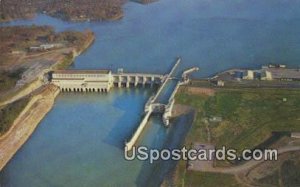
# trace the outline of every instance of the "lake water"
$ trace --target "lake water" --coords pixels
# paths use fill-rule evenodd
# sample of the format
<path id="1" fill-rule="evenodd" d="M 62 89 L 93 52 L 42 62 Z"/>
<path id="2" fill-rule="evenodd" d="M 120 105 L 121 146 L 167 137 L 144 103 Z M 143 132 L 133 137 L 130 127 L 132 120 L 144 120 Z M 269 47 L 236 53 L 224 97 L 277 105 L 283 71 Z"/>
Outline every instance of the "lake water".
<path id="1" fill-rule="evenodd" d="M 202 70 L 193 76 L 200 77 L 208 76 L 229 68 L 258 68 L 262 65 L 270 62 L 286 64 L 295 67 L 300 66 L 300 2 L 296 1 L 276 0 L 255 0 L 251 1 L 243 0 L 230 1 L 192 0 L 163 0 L 149 5 L 142 5 L 130 2 L 124 6 L 125 14 L 124 19 L 112 22 L 70 23 L 43 15 L 39 15 L 32 20 L 19 20 L 0 25 L 27 25 L 34 24 L 39 25 L 48 24 L 54 26 L 57 31 L 90 29 L 96 33 L 96 41 L 85 53 L 78 57 L 71 68 L 80 69 L 108 68 L 115 71 L 120 67 L 129 72 L 167 73 L 177 56 L 181 56 L 184 67 L 198 66 Z M 123 186 L 144 186 L 151 184 L 158 185 L 169 166 L 168 164 L 152 165 L 139 161 L 124 161 L 123 156 L 124 141 L 129 138 L 136 128 L 143 112 L 143 106 L 153 91 L 149 89 L 115 89 L 108 94 L 60 94 L 53 108 L 41 123 L 28 141 L 17 153 L 0 174 L 0 186 Z M 138 144 L 159 148 L 168 146 L 177 147 L 186 129 L 184 122 L 168 129 L 164 128 L 159 117 L 152 117 Z"/>

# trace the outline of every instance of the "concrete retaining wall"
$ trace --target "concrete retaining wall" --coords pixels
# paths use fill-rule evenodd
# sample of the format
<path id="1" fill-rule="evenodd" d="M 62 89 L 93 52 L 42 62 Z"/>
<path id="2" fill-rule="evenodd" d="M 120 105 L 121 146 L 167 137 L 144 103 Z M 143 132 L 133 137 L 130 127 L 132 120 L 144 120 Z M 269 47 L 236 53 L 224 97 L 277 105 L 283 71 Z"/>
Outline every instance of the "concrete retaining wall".
<path id="1" fill-rule="evenodd" d="M 129 142 L 126 143 L 125 147 L 125 151 L 130 151 L 136 142 L 137 140 L 144 128 L 147 123 L 150 116 L 152 112 L 152 110 L 151 110 L 147 112 L 140 124 L 138 128 L 135 132 L 133 136 L 132 137 Z"/>

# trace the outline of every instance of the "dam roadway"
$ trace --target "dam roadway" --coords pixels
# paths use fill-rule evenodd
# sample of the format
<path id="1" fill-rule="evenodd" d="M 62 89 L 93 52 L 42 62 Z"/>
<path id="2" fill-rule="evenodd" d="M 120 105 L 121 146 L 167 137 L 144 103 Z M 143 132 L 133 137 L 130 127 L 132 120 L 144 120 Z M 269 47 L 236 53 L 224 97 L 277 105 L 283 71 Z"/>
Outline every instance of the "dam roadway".
<path id="1" fill-rule="evenodd" d="M 172 110 L 175 102 L 174 98 L 179 86 L 188 83 L 187 74 L 194 71 L 198 71 L 200 69 L 195 67 L 185 71 L 181 70 L 180 66 L 181 62 L 181 58 L 178 58 L 176 62 L 173 66 L 170 72 L 164 78 L 161 85 L 155 95 L 151 97 L 148 101 L 145 106 L 145 114 L 139 125 L 137 129 L 129 141 L 125 143 L 125 153 L 131 150 L 137 141 L 140 135 L 148 122 L 150 117 L 152 113 L 163 113 L 162 120 L 167 127 L 169 124 L 169 120 L 172 116 Z"/>

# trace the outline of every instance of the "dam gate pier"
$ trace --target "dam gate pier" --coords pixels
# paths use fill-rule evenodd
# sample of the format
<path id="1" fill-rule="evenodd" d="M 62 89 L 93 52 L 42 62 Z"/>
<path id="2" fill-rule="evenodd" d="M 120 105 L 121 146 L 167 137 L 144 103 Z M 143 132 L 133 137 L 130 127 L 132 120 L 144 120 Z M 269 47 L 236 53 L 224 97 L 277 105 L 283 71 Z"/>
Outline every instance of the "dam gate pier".
<path id="1" fill-rule="evenodd" d="M 160 85 L 164 77 L 163 75 L 156 74 L 134 73 L 122 73 L 114 74 L 109 70 L 60 70 L 51 72 L 50 78 L 50 82 L 55 85 L 59 87 L 62 92 L 109 92 L 111 88 L 115 87 L 119 88 L 123 87 L 127 88 L 132 87 L 144 87 L 148 86 L 151 87 Z"/>
<path id="2" fill-rule="evenodd" d="M 118 88 L 141 87 L 150 86 L 148 87 L 159 86 L 159 87 L 155 95 L 151 96 L 145 105 L 144 110 L 144 116 L 135 132 L 132 136 L 129 141 L 125 143 L 125 151 L 130 151 L 138 139 L 152 114 L 162 114 L 162 119 L 165 126 L 169 126 L 170 120 L 172 116 L 172 112 L 175 101 L 175 95 L 181 85 L 186 85 L 189 81 L 188 74 L 199 70 L 199 68 L 195 67 L 183 71 L 180 67 L 181 63 L 181 58 L 177 58 L 177 60 L 168 74 L 164 75 L 141 73 L 112 73 L 111 70 L 61 70 L 50 72 L 50 78 L 49 82 L 59 87 L 61 92 L 109 92 L 114 87 Z"/>

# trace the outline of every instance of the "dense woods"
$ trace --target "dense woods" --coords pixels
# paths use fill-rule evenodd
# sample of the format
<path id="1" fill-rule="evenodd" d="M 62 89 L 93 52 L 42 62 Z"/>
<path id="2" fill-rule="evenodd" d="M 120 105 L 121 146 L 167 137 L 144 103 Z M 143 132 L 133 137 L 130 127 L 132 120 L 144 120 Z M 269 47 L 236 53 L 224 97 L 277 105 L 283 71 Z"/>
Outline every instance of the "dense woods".
<path id="1" fill-rule="evenodd" d="M 99 20 L 109 20 L 118 19 L 123 16 L 122 7 L 125 0 L 68 0 L 0 0 L 0 21 L 7 21 L 18 18 L 28 18 L 32 17 L 37 13 L 45 13 L 52 16 L 57 17 L 68 20 L 76 21 Z"/>

